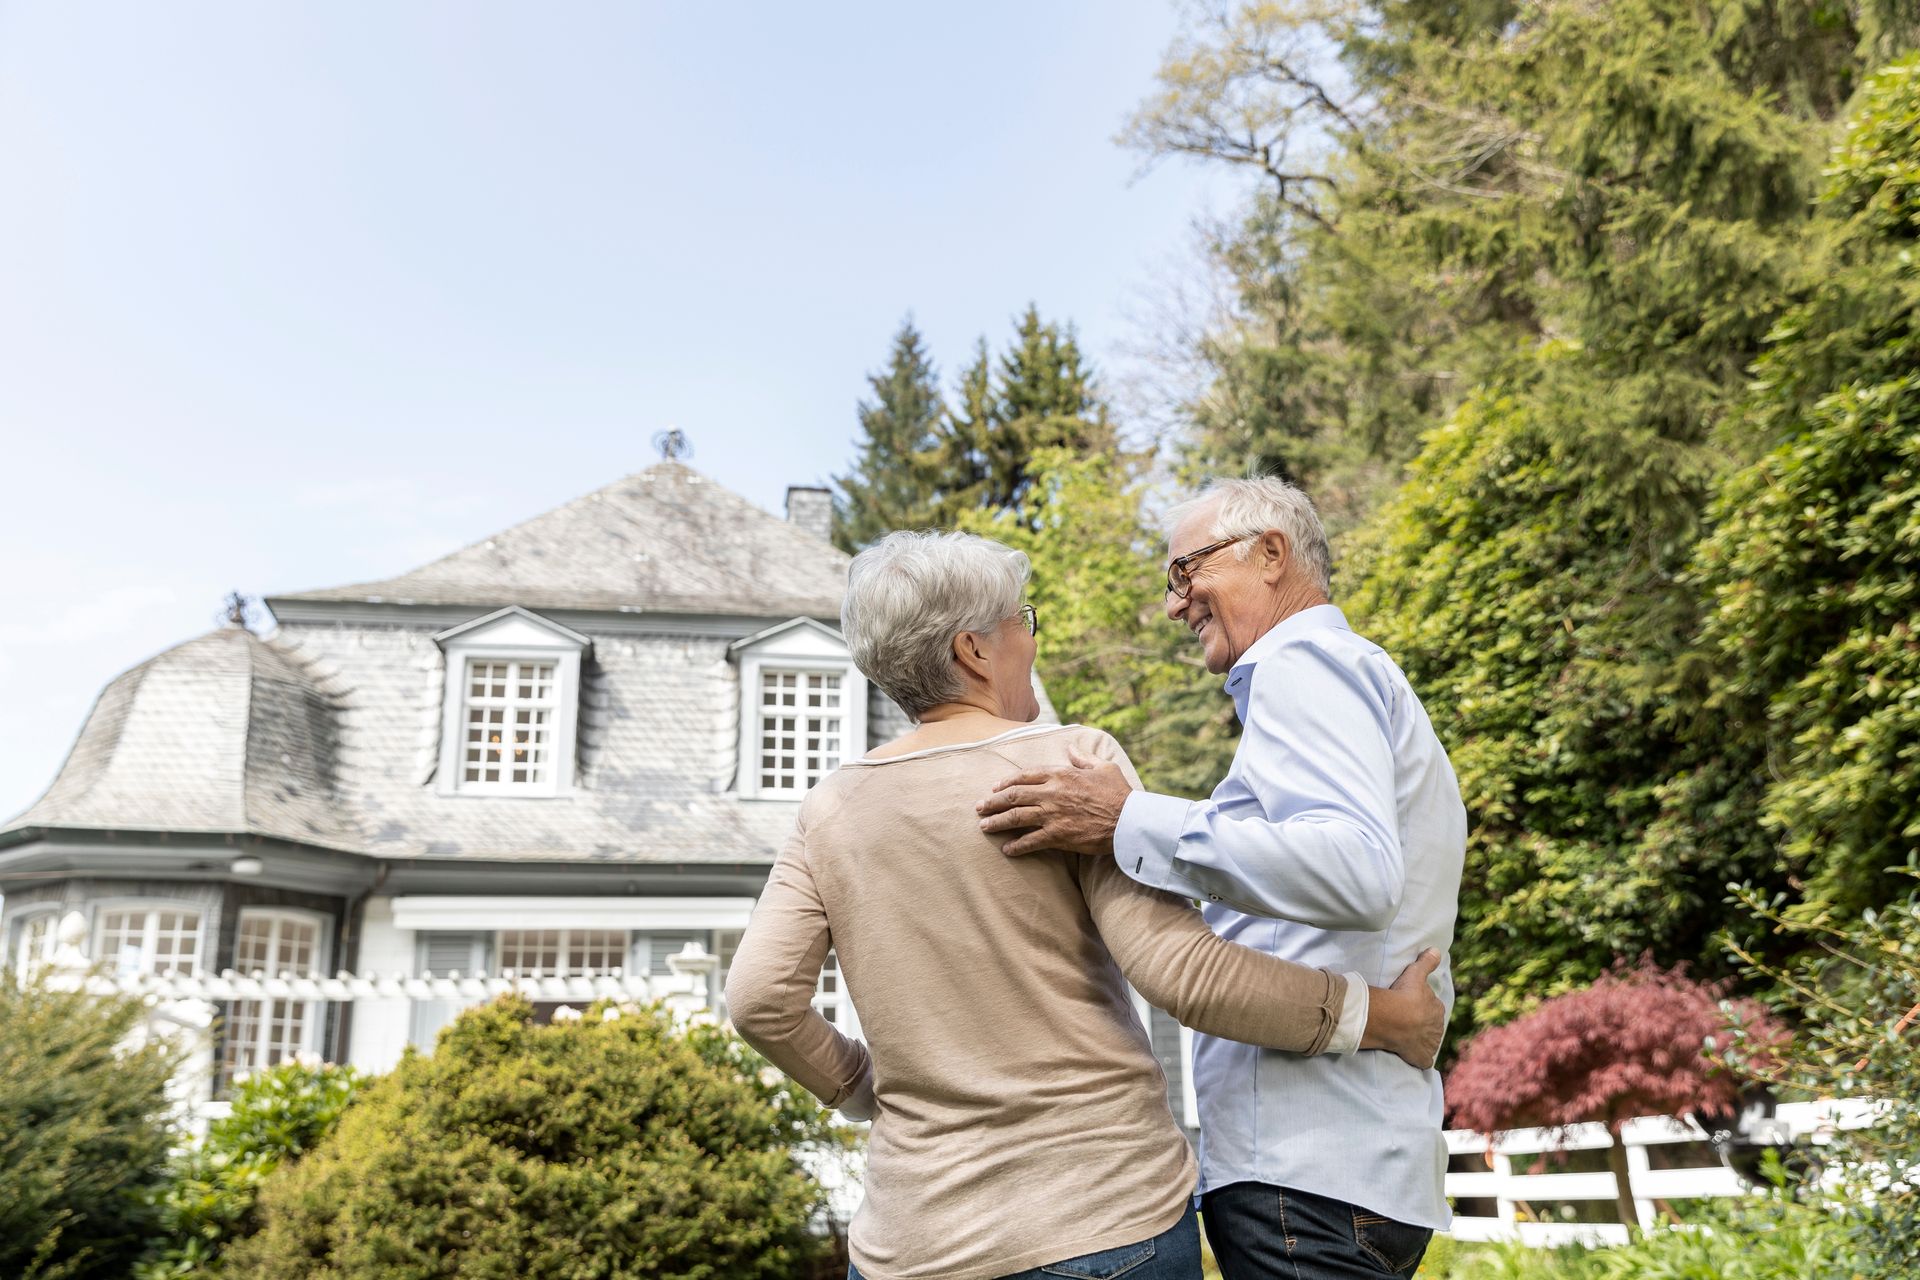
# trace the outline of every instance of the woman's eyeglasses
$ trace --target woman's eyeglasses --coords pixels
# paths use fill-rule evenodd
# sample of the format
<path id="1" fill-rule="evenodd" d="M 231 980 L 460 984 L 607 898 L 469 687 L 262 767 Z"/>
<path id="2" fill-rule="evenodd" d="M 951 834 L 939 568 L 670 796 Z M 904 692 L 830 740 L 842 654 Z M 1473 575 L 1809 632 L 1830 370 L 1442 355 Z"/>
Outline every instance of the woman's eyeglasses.
<path id="1" fill-rule="evenodd" d="M 1021 605 L 1018 616 L 1030 636 L 1037 637 L 1038 628 L 1037 617 L 1037 609 L 1030 603 Z"/>
<path id="2" fill-rule="evenodd" d="M 1167 593 L 1186 599 L 1191 589 L 1191 567 L 1203 558 L 1221 549 L 1255 536 L 1250 534 L 1218 541 L 1170 561 L 1167 570 Z"/>

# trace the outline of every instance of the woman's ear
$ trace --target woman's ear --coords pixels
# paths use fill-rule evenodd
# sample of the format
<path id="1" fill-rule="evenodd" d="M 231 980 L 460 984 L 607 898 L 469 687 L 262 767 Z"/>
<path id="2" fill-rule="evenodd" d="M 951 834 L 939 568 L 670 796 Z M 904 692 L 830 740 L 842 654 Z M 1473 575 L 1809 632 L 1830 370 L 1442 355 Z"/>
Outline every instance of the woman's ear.
<path id="1" fill-rule="evenodd" d="M 954 658 L 969 675 L 983 682 L 991 682 L 992 658 L 987 654 L 981 635 L 975 632 L 963 631 L 956 634 L 953 644 Z"/>

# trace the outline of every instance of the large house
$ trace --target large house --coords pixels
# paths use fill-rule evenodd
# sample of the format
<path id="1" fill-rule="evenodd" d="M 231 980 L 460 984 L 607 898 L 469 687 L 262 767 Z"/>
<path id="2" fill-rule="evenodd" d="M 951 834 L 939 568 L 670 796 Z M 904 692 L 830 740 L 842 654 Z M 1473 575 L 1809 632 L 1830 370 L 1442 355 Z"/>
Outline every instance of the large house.
<path id="1" fill-rule="evenodd" d="M 102 692 L 57 778 L 40 801 L 0 830 L 0 881 L 8 962 L 25 967 L 52 953 L 58 920 L 81 914 L 90 959 L 119 974 L 480 974 L 545 977 L 664 972 L 690 941 L 719 958 L 710 998 L 718 1004 L 727 962 L 805 790 L 842 761 L 904 730 L 905 717 L 854 668 L 836 625 L 849 561 L 828 540 L 830 497 L 823 489 L 791 488 L 784 521 L 670 459 L 394 579 L 266 598 L 277 627 L 264 638 L 234 624 L 179 645 L 117 677 Z M 458 1008 L 451 1000 L 231 1000 L 219 1021 L 216 1080 L 302 1052 L 380 1072 L 409 1044 L 425 1046 Z M 1180 1028 L 1142 1005 L 1175 1089 L 1184 1091 Z M 857 1028 L 830 961 L 816 1002 L 831 1019 Z"/>

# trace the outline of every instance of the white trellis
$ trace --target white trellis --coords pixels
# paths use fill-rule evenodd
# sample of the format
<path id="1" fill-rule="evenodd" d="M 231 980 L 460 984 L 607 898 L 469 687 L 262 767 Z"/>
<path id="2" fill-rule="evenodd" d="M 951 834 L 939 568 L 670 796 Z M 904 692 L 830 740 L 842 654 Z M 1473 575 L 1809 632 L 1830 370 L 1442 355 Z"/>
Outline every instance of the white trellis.
<path id="1" fill-rule="evenodd" d="M 1612 1172 L 1524 1172 L 1542 1156 L 1561 1151 L 1605 1150 L 1613 1142 L 1602 1124 L 1582 1124 L 1560 1132 L 1547 1129 L 1504 1131 L 1490 1136 L 1467 1130 L 1447 1131 L 1449 1155 L 1484 1155 L 1492 1166 L 1491 1171 L 1448 1171 L 1444 1188 L 1449 1197 L 1496 1201 L 1497 1213 L 1493 1217 L 1456 1215 L 1450 1233 L 1464 1240 L 1516 1240 L 1535 1246 L 1626 1243 L 1629 1234 L 1624 1224 L 1553 1221 L 1535 1206 L 1581 1202 L 1616 1202 L 1616 1185 Z M 1628 1121 L 1621 1132 L 1640 1226 L 1652 1230 L 1660 1218 L 1656 1201 L 1752 1196 L 1754 1189 L 1717 1161 L 1684 1167 L 1653 1169 L 1649 1149 L 1674 1144 L 1707 1143 L 1709 1135 L 1690 1119 L 1650 1117 Z M 1784 1104 L 1774 1110 L 1780 1138 L 1826 1144 L 1837 1130 L 1871 1127 L 1876 1105 L 1861 1099 Z"/>

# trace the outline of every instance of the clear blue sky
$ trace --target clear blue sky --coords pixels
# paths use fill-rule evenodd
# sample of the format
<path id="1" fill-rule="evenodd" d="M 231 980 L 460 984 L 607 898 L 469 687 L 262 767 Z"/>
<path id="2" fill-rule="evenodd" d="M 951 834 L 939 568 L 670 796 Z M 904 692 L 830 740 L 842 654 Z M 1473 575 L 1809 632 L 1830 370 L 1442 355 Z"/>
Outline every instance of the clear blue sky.
<path id="1" fill-rule="evenodd" d="M 0 587 L 0 817 L 24 809 L 50 781 L 99 688 L 119 671 L 213 626 L 222 594 L 300 590 L 395 574 L 650 463 L 654 432 L 676 424 L 694 440 L 694 465 L 773 510 L 788 483 L 820 482 L 846 465 L 865 378 L 910 310 L 949 377 L 982 332 L 998 344 L 1026 302 L 1075 325 L 1110 382 L 1123 377 L 1143 290 L 1191 249 L 1190 221 L 1232 192 L 1196 169 L 1172 165 L 1134 182 L 1139 160 L 1111 142 L 1178 25 L 1165 0 L 722 6 L 673 3 L 100 3 L 0 0 Z"/>

